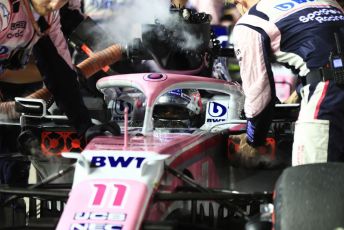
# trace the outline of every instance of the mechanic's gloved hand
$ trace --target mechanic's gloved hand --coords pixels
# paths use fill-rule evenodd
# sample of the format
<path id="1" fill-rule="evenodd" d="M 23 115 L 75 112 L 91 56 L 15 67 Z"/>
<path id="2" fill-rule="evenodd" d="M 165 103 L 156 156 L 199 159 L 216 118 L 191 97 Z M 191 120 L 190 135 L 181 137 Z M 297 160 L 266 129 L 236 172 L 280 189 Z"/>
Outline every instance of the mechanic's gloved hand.
<path id="1" fill-rule="evenodd" d="M 287 104 L 293 104 L 300 103 L 301 99 L 296 91 L 295 91 L 282 103 Z"/>
<path id="2" fill-rule="evenodd" d="M 239 147 L 235 149 L 235 151 L 233 154 L 233 162 L 232 160 L 233 165 L 238 166 L 249 168 L 254 168 L 263 167 L 268 168 L 272 166 L 272 160 L 270 157 L 272 153 L 273 149 L 270 145 L 266 145 L 262 146 L 254 147 L 248 144 L 247 139 L 247 135 L 245 134 L 241 134 L 239 135 L 232 135 L 228 137 L 232 139 L 232 140 L 234 144 L 238 145 Z"/>
<path id="3" fill-rule="evenodd" d="M 121 134 L 121 130 L 118 124 L 114 121 L 109 121 L 109 122 L 98 125 L 94 125 L 87 129 L 87 130 L 85 133 L 85 139 L 87 143 L 91 141 L 94 137 L 107 135 L 106 134 L 106 132 L 108 132 L 115 136 L 119 136 Z"/>
<path id="4" fill-rule="evenodd" d="M 32 156 L 36 158 L 44 158 L 44 156 L 41 151 L 40 141 L 39 140 L 37 136 L 30 130 L 22 130 L 17 139 L 17 145 L 19 152 L 23 154 L 23 155 Z"/>

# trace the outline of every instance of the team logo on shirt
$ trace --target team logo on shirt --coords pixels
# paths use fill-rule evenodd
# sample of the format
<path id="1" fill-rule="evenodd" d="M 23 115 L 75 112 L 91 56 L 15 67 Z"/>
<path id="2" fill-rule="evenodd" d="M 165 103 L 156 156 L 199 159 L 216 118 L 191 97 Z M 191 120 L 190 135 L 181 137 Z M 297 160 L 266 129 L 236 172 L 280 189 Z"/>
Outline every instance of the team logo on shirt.
<path id="1" fill-rule="evenodd" d="M 9 50 L 8 47 L 4 46 L 0 46 L 0 60 L 3 59 L 8 58 L 9 54 Z"/>
<path id="2" fill-rule="evenodd" d="M 275 8 L 282 11 L 286 11 L 291 9 L 300 4 L 303 4 L 309 2 L 313 2 L 316 0 L 290 0 L 292 1 L 282 3 L 282 4 L 275 5 L 275 7 L 273 8 Z"/>
<path id="3" fill-rule="evenodd" d="M 10 19 L 9 7 L 5 5 L 5 4 L 1 2 L 0 5 L 0 32 L 4 30 L 8 27 Z M 8 4 L 8 1 L 4 1 L 7 2 Z"/>
<path id="4" fill-rule="evenodd" d="M 11 23 L 10 29 L 11 29 L 6 36 L 9 39 L 14 38 L 23 37 L 24 33 L 24 29 L 26 28 L 26 22 L 24 21 L 19 21 L 17 22 Z"/>
<path id="5" fill-rule="evenodd" d="M 340 10 L 336 9 L 325 8 L 323 9 L 317 9 L 312 12 L 308 13 L 307 15 L 303 15 L 299 17 L 299 21 L 300 21 L 303 23 L 313 22 L 314 21 L 320 23 L 334 21 L 344 21 L 344 16 Z"/>

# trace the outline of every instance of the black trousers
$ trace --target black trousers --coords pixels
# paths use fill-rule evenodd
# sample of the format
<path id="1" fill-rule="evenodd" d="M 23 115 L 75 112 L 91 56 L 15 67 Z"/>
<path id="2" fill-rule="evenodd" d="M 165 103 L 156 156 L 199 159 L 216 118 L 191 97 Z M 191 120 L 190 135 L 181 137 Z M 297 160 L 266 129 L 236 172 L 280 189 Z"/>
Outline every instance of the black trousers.
<path id="1" fill-rule="evenodd" d="M 1 125 L 0 121 L 0 184 L 7 184 L 15 186 L 22 186 L 27 184 L 29 175 L 30 162 L 23 157 L 18 156 L 17 138 L 21 131 L 19 126 L 5 125 Z M 41 82 L 25 84 L 16 84 L 0 82 L 0 87 L 1 97 L 2 101 L 9 101 L 14 100 L 14 97 L 23 96 L 23 97 L 43 87 L 43 83 Z"/>

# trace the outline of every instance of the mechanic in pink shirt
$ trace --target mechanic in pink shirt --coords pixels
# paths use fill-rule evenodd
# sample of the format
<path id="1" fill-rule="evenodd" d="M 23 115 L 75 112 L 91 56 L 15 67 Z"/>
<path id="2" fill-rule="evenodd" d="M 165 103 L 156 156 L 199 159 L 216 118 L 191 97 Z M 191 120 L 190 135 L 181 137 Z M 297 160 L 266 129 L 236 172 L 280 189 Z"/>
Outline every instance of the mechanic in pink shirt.
<path id="1" fill-rule="evenodd" d="M 61 30 L 59 10 L 69 0 L 1 0 L 0 5 L 0 77 L 11 70 L 12 75 L 16 73 L 21 74 L 20 70 L 27 66 L 30 57 L 34 54 L 41 74 L 44 78 L 44 82 L 46 86 L 53 95 L 55 101 L 61 109 L 65 112 L 71 123 L 79 134 L 83 135 L 88 128 L 92 126 L 91 120 L 88 111 L 83 102 L 80 93 L 77 78 L 77 74 L 71 60 L 66 40 Z M 28 175 L 28 164 L 22 163 L 17 164 L 15 160 L 6 160 L 0 157 L 0 184 L 26 184 Z M 0 146 L 9 145 L 3 137 L 6 137 L 2 131 L 0 138 Z M 0 116 L 4 116 L 15 117 L 14 111 L 5 114 L 2 110 Z M 6 154 L 5 149 L 1 148 L 0 154 Z"/>
<path id="2" fill-rule="evenodd" d="M 34 0 L 30 1 L 26 0 L 16 0 L 12 1 L 6 0 L 0 2 L 0 73 L 8 69 L 14 70 L 24 68 L 33 52 L 35 56 L 39 61 L 39 68 L 44 78 L 44 82 L 46 86 L 53 95 L 55 100 L 60 108 L 65 112 L 71 122 L 79 133 L 84 133 L 87 128 L 92 124 L 86 108 L 84 105 L 79 92 L 77 80 L 77 75 L 73 66 L 68 48 L 67 43 L 61 30 L 59 10 L 69 0 Z"/>

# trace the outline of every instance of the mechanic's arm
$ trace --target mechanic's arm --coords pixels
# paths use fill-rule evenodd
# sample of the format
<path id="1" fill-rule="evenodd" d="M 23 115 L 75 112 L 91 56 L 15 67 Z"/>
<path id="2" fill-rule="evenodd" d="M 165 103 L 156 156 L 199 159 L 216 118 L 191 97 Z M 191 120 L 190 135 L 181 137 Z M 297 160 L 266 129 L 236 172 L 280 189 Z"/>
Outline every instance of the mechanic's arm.
<path id="1" fill-rule="evenodd" d="M 265 142 L 269 128 L 271 124 L 275 102 L 275 89 L 273 77 L 269 60 L 270 50 L 270 39 L 264 32 L 255 27 L 249 27 L 245 25 L 237 25 L 235 29 L 235 34 L 239 36 L 234 41 L 236 55 L 239 61 L 241 78 L 243 83 L 243 88 L 245 95 L 245 104 L 244 109 L 248 121 L 247 126 L 247 140 L 248 144 L 254 147 L 263 146 Z"/>
<path id="2" fill-rule="evenodd" d="M 37 61 L 37 65 L 44 77 L 44 81 L 48 89 L 52 93 L 57 104 L 65 113 L 80 135 L 84 133 L 91 124 L 89 113 L 82 100 L 79 90 L 77 79 L 77 75 L 72 64 L 71 58 L 67 46 L 67 44 L 61 31 L 60 26 L 58 13 L 56 13 L 51 17 L 49 35 L 41 38 L 34 47 L 33 51 Z"/>
<path id="3" fill-rule="evenodd" d="M 68 38 L 75 29 L 86 17 L 81 11 L 81 7 L 80 0 L 69 0 L 68 4 L 64 5 L 60 10 L 60 19 L 62 27 L 63 34 Z"/>

